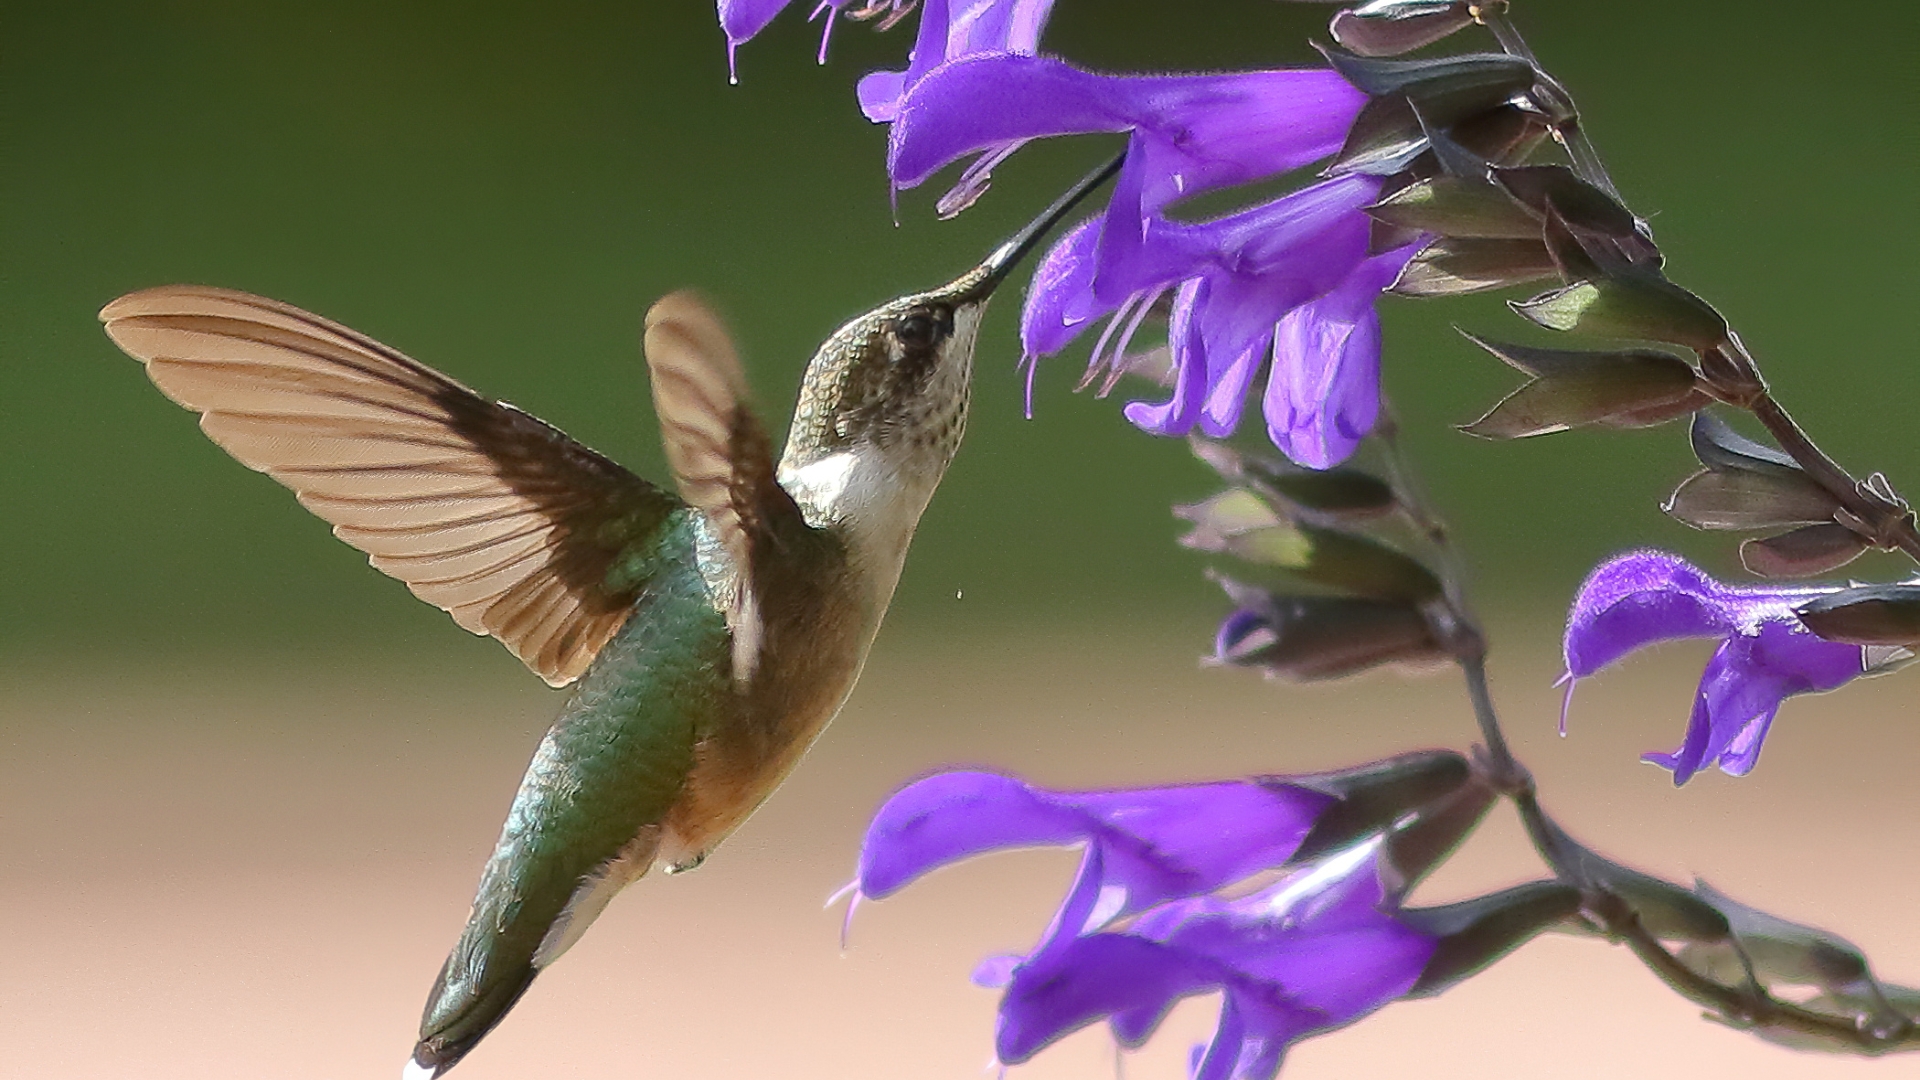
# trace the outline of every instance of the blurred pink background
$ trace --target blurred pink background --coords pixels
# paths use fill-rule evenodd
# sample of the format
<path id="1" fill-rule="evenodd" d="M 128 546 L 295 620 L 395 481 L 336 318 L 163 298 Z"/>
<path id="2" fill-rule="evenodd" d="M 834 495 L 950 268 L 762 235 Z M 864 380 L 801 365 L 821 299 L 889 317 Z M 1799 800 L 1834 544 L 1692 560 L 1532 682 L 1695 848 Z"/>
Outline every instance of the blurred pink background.
<path id="1" fill-rule="evenodd" d="M 236 662 L 234 670 L 9 671 L 0 699 L 0 916 L 12 930 L 0 993 L 0 1076 L 122 1077 L 397 1077 L 436 967 L 464 918 L 474 880 L 524 763 L 557 702 L 504 656 L 476 671 L 421 660 Z M 1063 852 L 1015 853 L 940 872 L 886 902 L 863 906 L 844 955 L 825 898 L 849 877 L 864 819 L 891 788 L 941 764 L 988 764 L 1049 784 L 1086 786 L 1321 769 L 1421 745 L 1466 745 L 1471 721 L 1451 673 L 1304 690 L 1195 664 L 1195 642 L 1080 631 L 956 641 L 885 635 L 849 708 L 777 797 L 699 872 L 634 885 L 454 1075 L 464 1080 L 558 1076 L 972 1078 L 988 1075 L 994 996 L 966 981 L 978 957 L 1026 947 L 1042 927 L 1074 860 Z M 1920 980 L 1911 768 L 1920 746 L 1895 678 L 1788 705 L 1756 774 L 1739 782 L 1711 773 L 1680 792 L 1636 754 L 1675 743 L 1702 652 L 1678 646 L 1581 686 L 1567 740 L 1555 736 L 1553 627 L 1502 625 L 1494 685 L 1519 751 L 1537 771 L 1547 804 L 1578 836 L 1625 860 L 1681 880 L 1696 872 L 1742 900 L 1850 936 L 1890 981 Z M 1397 1004 L 1354 1027 L 1301 1045 L 1283 1073 L 1289 1080 L 1365 1076 L 1801 1078 L 1916 1075 L 1914 1060 L 1837 1060 L 1781 1050 L 1703 1020 L 1617 947 L 1558 937 L 1536 942 L 1440 1001 Z M 1438 902 L 1539 874 L 1504 808 L 1420 897 Z M 1208 1030 L 1213 1001 L 1183 1005 L 1148 1048 L 1123 1062 L 1129 1080 L 1182 1078 L 1188 1047 Z M 1096 1029 L 1068 1039 L 1012 1073 L 1021 1080 L 1113 1077 L 1113 1045 Z"/>

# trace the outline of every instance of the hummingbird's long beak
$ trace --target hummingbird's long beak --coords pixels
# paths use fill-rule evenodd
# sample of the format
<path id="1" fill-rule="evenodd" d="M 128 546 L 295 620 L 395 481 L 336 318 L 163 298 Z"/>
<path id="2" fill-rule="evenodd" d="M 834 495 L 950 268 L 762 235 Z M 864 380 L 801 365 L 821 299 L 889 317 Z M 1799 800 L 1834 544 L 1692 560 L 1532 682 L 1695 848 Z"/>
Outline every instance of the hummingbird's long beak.
<path id="1" fill-rule="evenodd" d="M 1039 243 L 1058 224 L 1086 197 L 1118 172 L 1125 159 L 1122 152 L 1079 181 L 1032 221 L 992 253 L 983 263 L 977 272 L 979 279 L 969 291 L 969 299 L 984 300 Z"/>

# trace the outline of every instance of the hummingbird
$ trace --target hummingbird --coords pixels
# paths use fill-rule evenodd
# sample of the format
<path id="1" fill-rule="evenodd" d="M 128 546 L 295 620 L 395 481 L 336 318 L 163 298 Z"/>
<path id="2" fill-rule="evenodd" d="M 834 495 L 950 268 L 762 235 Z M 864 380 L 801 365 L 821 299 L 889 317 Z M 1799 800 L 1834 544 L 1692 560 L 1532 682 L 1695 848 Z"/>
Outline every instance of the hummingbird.
<path id="1" fill-rule="evenodd" d="M 524 411 L 487 397 L 371 338 L 282 302 L 213 287 L 171 285 L 123 295 L 100 312 L 107 333 L 171 400 L 200 414 L 201 430 L 244 465 L 273 477 L 379 569 L 474 633 L 493 636 L 547 683 L 572 688 L 524 775 L 478 885 L 469 918 L 434 982 L 405 1078 L 438 1077 L 468 1054 L 622 889 L 658 866 L 668 875 L 695 868 L 773 792 L 850 695 L 893 594 L 912 535 L 963 436 L 979 322 L 997 285 L 1076 204 L 1118 170 L 1117 158 L 1077 184 L 981 263 L 944 287 L 898 297 L 844 324 L 811 357 L 780 458 L 752 411 L 738 354 L 719 316 L 688 291 L 664 296 L 646 314 L 643 344 L 674 491 L 646 481 Z"/>

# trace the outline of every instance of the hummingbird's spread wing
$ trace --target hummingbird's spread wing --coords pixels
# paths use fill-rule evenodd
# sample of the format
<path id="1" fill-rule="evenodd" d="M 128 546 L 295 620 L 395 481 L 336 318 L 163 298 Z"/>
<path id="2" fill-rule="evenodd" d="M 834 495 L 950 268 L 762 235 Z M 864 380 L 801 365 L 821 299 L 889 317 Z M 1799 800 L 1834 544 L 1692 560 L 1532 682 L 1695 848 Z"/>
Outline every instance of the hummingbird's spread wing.
<path id="1" fill-rule="evenodd" d="M 719 316 L 691 293 L 677 292 L 660 299 L 647 314 L 644 343 L 666 455 L 682 497 L 703 514 L 735 567 L 737 583 L 728 621 L 733 634 L 733 663 L 736 680 L 749 679 L 757 661 L 762 632 L 755 582 L 756 554 L 782 530 L 805 525 L 792 497 L 777 483 L 770 441 L 748 405 L 748 390 L 736 350 Z"/>
<path id="2" fill-rule="evenodd" d="M 348 328 L 270 299 L 210 287 L 170 286 L 129 294 L 100 312 L 111 339 L 144 364 L 151 379 L 170 399 L 201 414 L 201 429 L 239 461 L 278 480 L 378 568 L 476 634 L 491 634 L 553 686 L 574 681 L 627 618 L 646 579 L 626 565 L 633 544 L 654 534 L 681 501 L 519 409 L 484 399 L 463 385 Z"/>

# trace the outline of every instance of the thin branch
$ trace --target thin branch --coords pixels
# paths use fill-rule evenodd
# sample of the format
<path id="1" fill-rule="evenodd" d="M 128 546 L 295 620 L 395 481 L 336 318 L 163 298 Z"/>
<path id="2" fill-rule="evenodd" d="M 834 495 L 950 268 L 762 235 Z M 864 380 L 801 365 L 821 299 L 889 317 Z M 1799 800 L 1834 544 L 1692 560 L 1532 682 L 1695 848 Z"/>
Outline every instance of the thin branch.
<path id="1" fill-rule="evenodd" d="M 1908 1023 L 1890 1032 L 1877 1032 L 1846 1017 L 1822 1014 L 1776 998 L 1758 987 L 1732 988 L 1709 979 L 1680 962 L 1642 922 L 1637 914 L 1617 897 L 1608 896 L 1596 912 L 1609 936 L 1626 944 L 1649 969 L 1678 994 L 1710 1010 L 1716 1017 L 1733 1026 L 1760 1031 L 1805 1035 L 1873 1056 L 1920 1047 L 1920 1026 Z"/>
<path id="2" fill-rule="evenodd" d="M 1489 691 L 1483 650 L 1476 654 L 1458 657 L 1458 662 L 1465 676 L 1470 700 L 1490 758 L 1489 765 L 1490 778 L 1497 790 L 1514 795 L 1532 792 L 1531 775 L 1512 753 L 1503 732 Z"/>
<path id="3" fill-rule="evenodd" d="M 1771 393 L 1763 392 L 1747 406 L 1789 456 L 1811 477 L 1839 501 L 1843 509 L 1860 522 L 1870 540 L 1884 548 L 1897 548 L 1920 563 L 1920 535 L 1913 516 L 1903 503 L 1868 494 L 1852 475 L 1818 447 Z"/>

